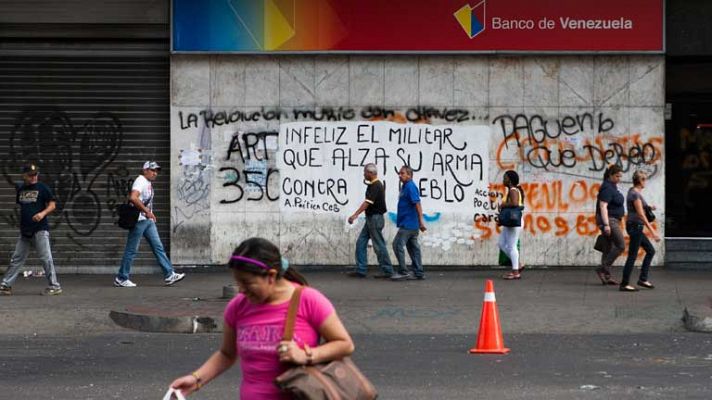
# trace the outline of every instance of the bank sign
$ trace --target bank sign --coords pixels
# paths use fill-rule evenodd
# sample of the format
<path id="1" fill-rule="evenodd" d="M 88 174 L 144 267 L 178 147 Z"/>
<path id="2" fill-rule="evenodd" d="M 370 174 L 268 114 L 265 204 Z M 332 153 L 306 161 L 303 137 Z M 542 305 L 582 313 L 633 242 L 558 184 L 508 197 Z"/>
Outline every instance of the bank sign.
<path id="1" fill-rule="evenodd" d="M 591 52 L 664 53 L 664 0 L 172 0 L 172 48 L 173 52 L 254 53 L 316 53 L 320 52 L 371 53 L 386 52 L 423 53 L 551 52 L 566 53 L 570 52 L 587 53 Z"/>

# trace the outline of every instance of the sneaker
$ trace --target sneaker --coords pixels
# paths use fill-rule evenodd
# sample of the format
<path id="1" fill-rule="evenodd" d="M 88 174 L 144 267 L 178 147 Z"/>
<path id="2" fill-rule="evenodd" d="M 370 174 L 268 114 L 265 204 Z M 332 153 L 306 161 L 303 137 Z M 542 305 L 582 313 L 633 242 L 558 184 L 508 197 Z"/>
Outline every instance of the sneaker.
<path id="1" fill-rule="evenodd" d="M 11 287 L 4 285 L 0 285 L 0 295 L 5 295 L 7 296 L 12 295 L 12 291 Z"/>
<path id="2" fill-rule="evenodd" d="M 184 279 L 186 274 L 182 273 L 178 273 L 174 272 L 169 277 L 164 280 L 166 286 L 170 286 Z"/>
<path id="3" fill-rule="evenodd" d="M 114 286 L 117 287 L 123 287 L 132 288 L 137 286 L 137 285 L 128 279 L 122 281 L 117 278 L 115 278 L 114 282 Z"/>
<path id="4" fill-rule="evenodd" d="M 48 287 L 43 290 L 42 294 L 47 296 L 58 295 L 62 294 L 62 289 L 58 287 Z"/>
<path id="5" fill-rule="evenodd" d="M 392 275 L 390 279 L 394 281 L 408 280 L 411 275 L 410 273 L 401 273 L 397 272 Z"/>
<path id="6" fill-rule="evenodd" d="M 418 276 L 410 275 L 410 273 L 407 279 L 408 280 L 425 280 L 425 276 L 423 275 Z"/>
<path id="7" fill-rule="evenodd" d="M 391 274 L 382 273 L 380 274 L 374 275 L 373 279 L 389 279 L 393 276 L 392 272 Z"/>
<path id="8" fill-rule="evenodd" d="M 368 276 L 360 273 L 356 271 L 350 271 L 345 274 L 349 277 L 358 278 L 365 278 Z"/>

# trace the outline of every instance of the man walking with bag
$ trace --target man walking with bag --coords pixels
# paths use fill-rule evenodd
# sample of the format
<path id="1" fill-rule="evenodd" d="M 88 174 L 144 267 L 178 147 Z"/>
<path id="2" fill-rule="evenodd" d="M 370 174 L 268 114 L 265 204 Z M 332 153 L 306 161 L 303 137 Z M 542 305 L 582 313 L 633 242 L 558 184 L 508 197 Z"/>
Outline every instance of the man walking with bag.
<path id="1" fill-rule="evenodd" d="M 11 295 L 13 285 L 21 269 L 24 265 L 31 246 L 35 247 L 44 269 L 49 285 L 42 293 L 46 295 L 57 295 L 63 293 L 56 275 L 50 246 L 49 233 L 49 227 L 47 216 L 55 210 L 56 206 L 55 198 L 51 189 L 43 183 L 38 181 L 39 169 L 35 164 L 27 164 L 22 169 L 24 183 L 17 187 L 16 201 L 20 206 L 20 234 L 9 266 L 0 284 L 0 295 Z"/>
<path id="2" fill-rule="evenodd" d="M 129 230 L 127 241 L 120 268 L 114 282 L 115 287 L 137 287 L 129 278 L 131 266 L 139 247 L 141 236 L 145 237 L 150 245 L 158 263 L 163 272 L 165 285 L 169 286 L 184 279 L 185 274 L 175 272 L 161 242 L 156 225 L 156 217 L 153 213 L 153 198 L 154 194 L 152 183 L 156 178 L 161 168 L 156 161 L 146 161 L 143 165 L 141 174 L 134 180 L 128 200 L 140 211 L 136 225 Z"/>

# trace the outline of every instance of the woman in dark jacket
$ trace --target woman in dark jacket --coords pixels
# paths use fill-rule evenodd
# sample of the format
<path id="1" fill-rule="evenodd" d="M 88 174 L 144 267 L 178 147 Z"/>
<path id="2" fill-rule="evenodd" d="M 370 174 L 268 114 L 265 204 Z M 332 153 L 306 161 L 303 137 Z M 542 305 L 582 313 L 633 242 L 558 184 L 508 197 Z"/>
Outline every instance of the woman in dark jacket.
<path id="1" fill-rule="evenodd" d="M 595 270 L 603 285 L 618 285 L 619 283 L 611 278 L 610 268 L 617 258 L 621 255 L 625 248 L 625 242 L 623 232 L 621 228 L 621 221 L 625 213 L 624 203 L 625 201 L 623 194 L 618 190 L 617 185 L 621 180 L 622 176 L 622 168 L 617 165 L 611 165 L 606 170 L 604 176 L 604 180 L 600 188 L 597 199 L 596 216 L 597 223 L 605 239 L 605 243 L 602 254 L 600 267 Z"/>

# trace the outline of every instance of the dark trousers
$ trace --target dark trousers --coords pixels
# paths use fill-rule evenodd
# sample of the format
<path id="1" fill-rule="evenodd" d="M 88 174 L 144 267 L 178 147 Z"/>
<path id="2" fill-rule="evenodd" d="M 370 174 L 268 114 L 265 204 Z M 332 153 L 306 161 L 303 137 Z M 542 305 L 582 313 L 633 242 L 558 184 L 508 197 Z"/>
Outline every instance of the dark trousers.
<path id="1" fill-rule="evenodd" d="M 619 219 L 609 217 L 609 223 L 611 231 L 610 236 L 603 236 L 607 239 L 602 254 L 601 261 L 601 265 L 597 270 L 598 272 L 602 272 L 607 276 L 611 276 L 610 269 L 617 258 L 621 255 L 625 248 L 625 242 Z"/>
<path id="2" fill-rule="evenodd" d="M 626 230 L 630 236 L 628 254 L 624 268 L 621 284 L 623 286 L 628 285 L 630 278 L 638 253 L 640 247 L 642 246 L 646 254 L 645 255 L 638 281 L 644 282 L 648 280 L 648 276 L 650 265 L 655 254 L 655 250 L 651 242 L 643 233 L 644 225 L 636 222 L 630 222 L 626 224 Z"/>

